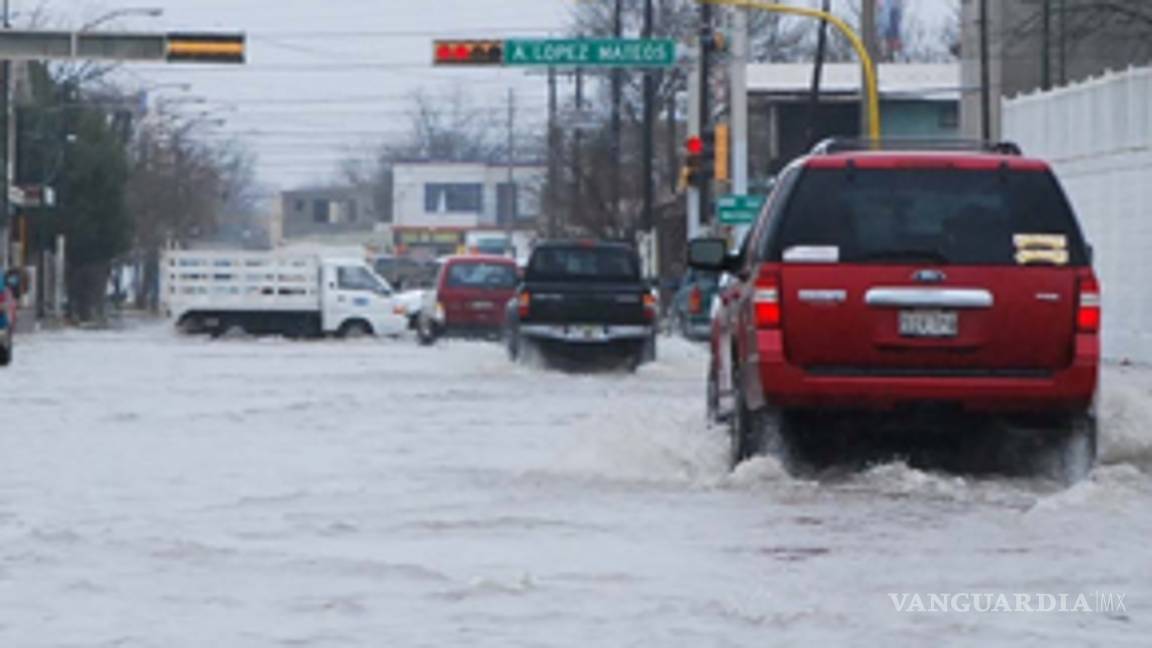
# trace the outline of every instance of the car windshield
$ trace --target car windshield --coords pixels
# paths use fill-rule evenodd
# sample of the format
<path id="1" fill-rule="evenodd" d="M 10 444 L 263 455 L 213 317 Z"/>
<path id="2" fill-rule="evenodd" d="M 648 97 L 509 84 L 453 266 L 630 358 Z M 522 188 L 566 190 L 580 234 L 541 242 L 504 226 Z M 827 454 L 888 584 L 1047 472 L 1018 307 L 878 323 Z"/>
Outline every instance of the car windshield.
<path id="1" fill-rule="evenodd" d="M 501 289 L 514 288 L 517 282 L 517 275 L 514 265 L 499 263 L 471 262 L 459 262 L 450 265 L 448 270 L 447 283 L 448 287 Z"/>
<path id="2" fill-rule="evenodd" d="M 639 279 L 639 270 L 637 260 L 634 254 L 623 248 L 597 247 L 553 247 L 537 250 L 533 256 L 528 269 L 529 280 L 570 279 L 579 279 L 591 281 L 635 281 Z"/>
<path id="3" fill-rule="evenodd" d="M 770 239 L 766 257 L 865 263 L 923 263 L 985 265 L 1012 265 L 1047 261 L 1061 265 L 1083 265 L 1087 259 L 1082 238 L 1062 191 L 1049 173 L 1033 171 L 983 171 L 932 169 L 814 169 L 806 171 L 788 205 L 778 237 Z"/>

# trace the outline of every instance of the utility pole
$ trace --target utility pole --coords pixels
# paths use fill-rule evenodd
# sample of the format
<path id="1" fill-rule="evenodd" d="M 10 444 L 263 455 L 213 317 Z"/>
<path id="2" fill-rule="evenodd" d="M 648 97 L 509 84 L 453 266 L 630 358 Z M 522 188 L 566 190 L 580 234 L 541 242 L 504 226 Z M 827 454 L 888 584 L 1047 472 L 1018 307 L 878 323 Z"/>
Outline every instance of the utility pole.
<path id="1" fill-rule="evenodd" d="M 1042 0 L 1042 6 L 1041 10 L 1042 14 L 1041 77 L 1041 86 L 1043 90 L 1050 90 L 1052 86 L 1051 59 L 1052 21 L 1052 13 L 1051 0 Z"/>
<path id="2" fill-rule="evenodd" d="M 991 73 L 990 68 L 991 62 L 989 36 L 989 27 L 988 0 L 979 0 L 980 65 L 981 105 L 981 130 L 982 140 L 991 141 L 992 137 L 992 108 Z"/>
<path id="3" fill-rule="evenodd" d="M 575 74 L 575 103 L 577 115 L 577 123 L 573 139 L 573 193 L 571 201 L 572 212 L 568 220 L 569 225 L 584 222 L 583 205 L 583 131 L 584 87 L 583 68 L 577 68 Z"/>
<path id="4" fill-rule="evenodd" d="M 747 195 L 749 191 L 749 131 L 747 70 L 749 58 L 748 10 L 744 8 L 735 8 L 732 18 L 731 94 L 730 105 L 731 106 L 732 144 L 731 148 L 732 190 L 735 195 Z"/>
<path id="5" fill-rule="evenodd" d="M 508 95 L 508 129 L 507 180 L 508 187 L 507 192 L 507 207 L 506 220 L 507 246 L 512 247 L 517 215 L 517 195 L 515 177 L 515 129 L 516 107 L 516 97 L 514 88 L 509 88 Z"/>
<path id="6" fill-rule="evenodd" d="M 701 103 L 700 96 L 702 92 L 701 83 L 701 75 L 699 69 L 688 75 L 688 99 L 687 134 L 689 138 L 701 135 L 702 130 Z M 701 236 L 702 230 L 701 191 L 697 186 L 690 184 L 687 193 L 687 224 L 686 229 L 688 241 Z M 698 69 L 702 60 L 698 60 L 697 65 Z"/>
<path id="7" fill-rule="evenodd" d="M 877 14 L 877 0 L 862 0 L 861 9 L 861 35 L 866 49 L 874 61 L 878 61 L 878 35 L 876 18 Z M 861 133 L 868 133 L 868 99 L 862 91 L 861 98 Z"/>
<path id="8" fill-rule="evenodd" d="M 656 115 L 656 81 L 655 72 L 646 70 L 643 79 L 643 121 L 642 144 L 642 188 L 643 200 L 641 229 L 651 232 L 655 229 L 654 197 L 654 131 Z M 642 39 L 652 39 L 654 28 L 654 0 L 645 0 Z"/>
<path id="9" fill-rule="evenodd" d="M 612 115 L 611 120 L 610 144 L 612 171 L 610 181 L 611 218 L 614 224 L 622 226 L 620 215 L 622 156 L 622 118 L 623 72 L 619 69 L 614 69 L 611 74 Z M 613 31 L 615 39 L 623 38 L 623 0 L 615 0 Z"/>
<path id="10" fill-rule="evenodd" d="M 9 192 L 14 169 L 12 157 L 11 81 L 12 65 L 10 60 L 5 59 L 0 65 L 0 74 L 3 86 L 0 90 L 0 143 L 2 143 L 3 166 L 0 170 L 0 229 L 0 242 L 3 248 L 0 252 L 1 267 L 6 269 L 11 266 L 10 254 L 12 248 L 10 234 L 11 207 L 9 197 Z M 11 28 L 10 17 L 10 0 L 3 0 L 2 14 L 3 29 Z"/>
<path id="11" fill-rule="evenodd" d="M 816 143 L 818 115 L 824 65 L 826 57 L 828 22 L 822 19 L 819 28 L 815 61 L 809 99 L 807 133 L 807 143 L 810 147 Z M 831 0 L 823 0 L 822 12 L 829 13 L 831 8 Z"/>
<path id="12" fill-rule="evenodd" d="M 557 165 L 560 142 L 557 118 L 558 103 L 557 94 L 557 76 L 555 67 L 549 67 L 548 74 L 549 101 L 548 138 L 548 209 L 546 235 L 550 238 L 556 238 L 557 232 L 559 201 L 559 176 Z"/>
<path id="13" fill-rule="evenodd" d="M 703 3 L 700 9 L 701 26 L 700 31 L 700 56 L 699 93 L 698 97 L 700 133 L 703 138 L 707 139 L 712 120 L 710 97 L 710 61 L 713 44 L 713 6 L 708 3 Z M 700 187 L 698 199 L 700 223 L 711 225 L 711 177 L 705 177 Z"/>

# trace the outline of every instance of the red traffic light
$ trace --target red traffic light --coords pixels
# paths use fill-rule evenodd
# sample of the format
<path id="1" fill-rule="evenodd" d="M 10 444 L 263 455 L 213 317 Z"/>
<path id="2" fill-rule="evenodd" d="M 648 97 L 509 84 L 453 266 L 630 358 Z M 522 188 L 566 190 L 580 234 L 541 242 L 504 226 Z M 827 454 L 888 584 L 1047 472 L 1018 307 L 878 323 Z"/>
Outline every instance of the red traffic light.
<path id="1" fill-rule="evenodd" d="M 434 65 L 464 65 L 471 66 L 478 65 L 487 66 L 504 65 L 504 45 L 503 41 L 485 40 L 456 41 L 436 40 L 434 44 Z"/>
<path id="2" fill-rule="evenodd" d="M 690 136 L 685 142 L 686 150 L 689 155 L 698 156 L 703 154 L 704 150 L 704 140 L 699 136 Z"/>

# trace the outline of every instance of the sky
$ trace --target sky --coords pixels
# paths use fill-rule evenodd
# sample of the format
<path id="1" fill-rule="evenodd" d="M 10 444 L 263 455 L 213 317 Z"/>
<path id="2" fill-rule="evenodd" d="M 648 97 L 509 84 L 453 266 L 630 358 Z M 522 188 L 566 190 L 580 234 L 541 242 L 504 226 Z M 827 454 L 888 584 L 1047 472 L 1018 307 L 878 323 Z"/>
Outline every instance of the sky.
<path id="1" fill-rule="evenodd" d="M 547 107 L 546 78 L 519 70 L 482 69 L 446 70 L 430 66 L 432 39 L 456 37 L 545 37 L 563 34 L 574 2 L 607 0 L 264 0 L 11 0 L 17 26 L 23 24 L 30 12 L 42 6 L 51 26 L 77 27 L 119 9 L 149 7 L 164 9 L 160 17 L 124 17 L 105 24 L 100 29 L 144 31 L 206 30 L 243 31 L 248 35 L 248 64 L 241 66 L 134 64 L 122 67 L 119 80 L 128 87 L 150 88 L 154 106 L 164 103 L 166 110 L 192 116 L 204 115 L 208 123 L 197 129 L 198 136 L 210 141 L 239 140 L 257 156 L 259 179 L 270 191 L 332 181 L 339 160 L 366 155 L 384 141 L 405 136 L 414 91 L 445 99 L 462 90 L 470 105 L 501 116 L 506 113 L 509 87 L 516 91 L 519 114 L 526 126 L 542 124 Z M 954 0 L 906 0 L 930 19 L 940 16 Z"/>

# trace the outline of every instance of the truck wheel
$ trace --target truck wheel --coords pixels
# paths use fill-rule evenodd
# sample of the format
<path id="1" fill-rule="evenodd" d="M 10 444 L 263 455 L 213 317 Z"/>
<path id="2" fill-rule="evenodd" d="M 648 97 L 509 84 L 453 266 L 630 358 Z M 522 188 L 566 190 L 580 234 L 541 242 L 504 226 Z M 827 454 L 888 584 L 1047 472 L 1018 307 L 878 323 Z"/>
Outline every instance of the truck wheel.
<path id="1" fill-rule="evenodd" d="M 0 367 L 6 367 L 10 365 L 13 359 L 13 352 L 11 347 L 0 347 Z"/>
<path id="2" fill-rule="evenodd" d="M 421 316 L 417 322 L 416 330 L 418 339 L 421 345 L 426 346 L 431 346 L 436 342 L 439 336 L 439 332 L 435 323 L 429 318 Z"/>
<path id="3" fill-rule="evenodd" d="M 337 335 L 343 339 L 358 339 L 370 337 L 374 334 L 372 327 L 366 322 L 359 320 L 352 320 L 341 325 Z"/>
<path id="4" fill-rule="evenodd" d="M 719 388 L 718 379 L 714 368 L 710 368 L 708 372 L 706 392 L 706 409 L 707 419 L 710 424 L 721 423 L 719 399 Z"/>

